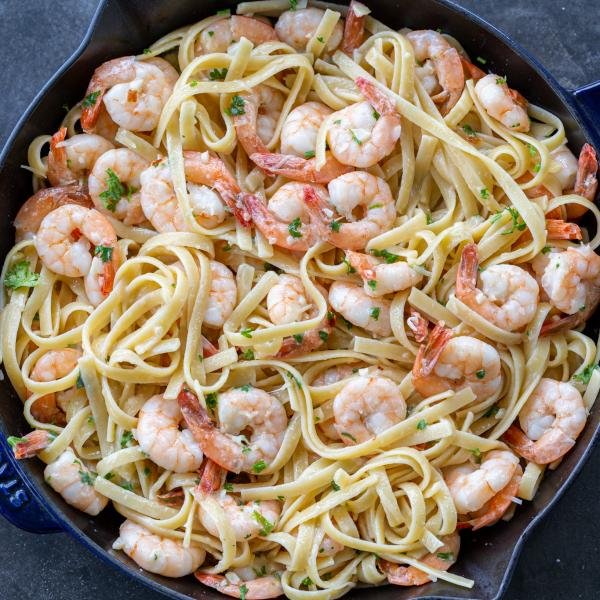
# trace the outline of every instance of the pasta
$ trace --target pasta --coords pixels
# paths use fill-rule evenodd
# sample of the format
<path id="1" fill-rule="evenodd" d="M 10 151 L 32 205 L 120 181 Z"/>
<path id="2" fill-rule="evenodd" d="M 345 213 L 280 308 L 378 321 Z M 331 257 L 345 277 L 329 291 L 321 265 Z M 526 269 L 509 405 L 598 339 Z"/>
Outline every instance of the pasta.
<path id="1" fill-rule="evenodd" d="M 474 582 L 448 570 L 459 556 L 459 529 L 484 527 L 511 517 L 516 505 L 533 499 L 546 468 L 556 468 L 583 428 L 600 388 L 597 342 L 580 331 L 597 305 L 600 271 L 595 151 L 586 144 L 578 160 L 570 153 L 561 120 L 511 90 L 505 78 L 479 70 L 452 36 L 433 31 L 390 30 L 357 1 L 346 7 L 319 2 L 266 0 L 238 4 L 236 16 L 225 11 L 166 35 L 137 57 L 116 58 L 96 69 L 83 100 L 68 112 L 57 133 L 33 139 L 28 156 L 34 192 L 16 218 L 17 240 L 4 263 L 0 347 L 4 370 L 22 401 L 32 433 L 9 439 L 19 459 L 36 455 L 45 462 L 47 483 L 78 509 L 96 515 L 110 502 L 125 519 L 115 544 L 144 569 L 176 578 L 194 573 L 200 582 L 236 597 L 337 598 L 358 585 L 421 585 L 438 578 L 468 589 Z M 574 221 L 586 212 L 596 220 L 594 237 Z"/>

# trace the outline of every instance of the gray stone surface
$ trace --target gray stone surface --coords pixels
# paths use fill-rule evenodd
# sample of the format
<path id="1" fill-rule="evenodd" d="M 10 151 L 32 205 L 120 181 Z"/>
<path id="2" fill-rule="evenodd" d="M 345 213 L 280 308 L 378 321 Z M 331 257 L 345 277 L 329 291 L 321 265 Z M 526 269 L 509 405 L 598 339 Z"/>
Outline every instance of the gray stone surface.
<path id="1" fill-rule="evenodd" d="M 600 552 L 600 512 L 597 499 L 600 470 L 600 456 L 598 452 L 590 460 L 575 483 L 526 544 L 510 588 L 505 596 L 505 600 L 539 599 L 591 599 L 600 597 L 600 574 L 597 565 Z M 78 45 L 97 3 L 92 0 L 0 0 L 0 90 L 0 145 L 4 141 L 21 113 L 43 84 Z M 79 600 L 83 598 L 109 600 L 119 597 L 131 600 L 158 600 L 159 596 L 102 564 L 88 551 L 65 535 L 37 536 L 20 531 L 0 519 L 0 598 L 15 599 Z M 598 63 L 600 32 L 600 11 L 598 0 L 548 0 L 457 0 L 460 4 L 474 11 L 508 33 L 540 59 L 565 87 L 573 88 L 600 79 Z"/>

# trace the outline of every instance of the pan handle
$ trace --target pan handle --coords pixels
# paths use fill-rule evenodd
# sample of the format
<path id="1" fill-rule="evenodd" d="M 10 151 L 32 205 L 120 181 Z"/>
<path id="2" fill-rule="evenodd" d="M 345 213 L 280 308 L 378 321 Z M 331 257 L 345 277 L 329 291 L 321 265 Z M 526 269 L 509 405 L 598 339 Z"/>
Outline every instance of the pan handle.
<path id="1" fill-rule="evenodd" d="M 28 482 L 26 477 L 17 463 L 12 451 L 4 435 L 0 434 L 0 515 L 19 528 L 34 533 L 55 533 L 63 530 L 60 525 L 44 506 L 38 494 Z"/>
<path id="2" fill-rule="evenodd" d="M 584 120 L 588 130 L 593 136 L 592 144 L 598 149 L 600 149 L 600 81 L 597 81 L 577 89 L 572 92 L 575 103 L 583 120 Z"/>

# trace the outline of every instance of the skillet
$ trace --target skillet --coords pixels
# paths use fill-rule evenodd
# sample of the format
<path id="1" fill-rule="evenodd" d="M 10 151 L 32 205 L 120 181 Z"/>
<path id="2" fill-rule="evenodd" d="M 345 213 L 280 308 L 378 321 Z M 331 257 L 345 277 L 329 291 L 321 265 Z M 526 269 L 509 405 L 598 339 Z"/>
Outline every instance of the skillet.
<path id="1" fill-rule="evenodd" d="M 4 257 L 12 244 L 14 234 L 11 223 L 21 203 L 31 194 L 30 177 L 20 166 L 26 162 L 27 145 L 34 136 L 54 130 L 61 117 L 63 103 L 71 105 L 83 97 L 87 82 L 95 67 L 109 58 L 138 52 L 169 31 L 197 20 L 225 7 L 222 2 L 189 0 L 179 0 L 175 6 L 166 0 L 104 0 L 100 4 L 83 42 L 73 55 L 41 91 L 19 122 L 0 156 L 0 205 L 9 218 L 0 223 L 0 254 Z M 576 153 L 585 140 L 600 148 L 600 128 L 593 123 L 600 122 L 600 81 L 570 93 L 561 88 L 537 61 L 486 22 L 446 0 L 393 1 L 369 0 L 369 5 L 378 19 L 393 27 L 440 28 L 458 38 L 472 57 L 485 57 L 489 71 L 510 74 L 511 84 L 529 99 L 558 115 L 565 125 L 571 149 Z M 0 383 L 4 398 L 0 406 L 0 513 L 20 528 L 39 533 L 67 531 L 104 560 L 171 598 L 216 599 L 220 595 L 197 584 L 194 579 L 172 580 L 142 572 L 124 555 L 111 550 L 121 518 L 110 508 L 94 519 L 67 506 L 61 498 L 44 484 L 42 463 L 38 461 L 16 464 L 5 440 L 5 435 L 25 433 L 28 428 L 21 414 L 20 403 L 8 380 Z M 500 598 L 506 588 L 522 545 L 535 526 L 569 484 L 583 464 L 600 436 L 600 410 L 590 414 L 586 428 L 559 468 L 546 476 L 534 501 L 520 507 L 511 521 L 463 537 L 461 556 L 453 571 L 476 580 L 473 590 L 464 590 L 440 581 L 418 588 L 403 589 L 398 587 L 368 588 L 353 592 L 352 596 L 372 600 L 377 596 L 384 600 L 418 598 Z M 600 320 L 594 316 L 588 325 L 588 333 L 596 334 Z"/>

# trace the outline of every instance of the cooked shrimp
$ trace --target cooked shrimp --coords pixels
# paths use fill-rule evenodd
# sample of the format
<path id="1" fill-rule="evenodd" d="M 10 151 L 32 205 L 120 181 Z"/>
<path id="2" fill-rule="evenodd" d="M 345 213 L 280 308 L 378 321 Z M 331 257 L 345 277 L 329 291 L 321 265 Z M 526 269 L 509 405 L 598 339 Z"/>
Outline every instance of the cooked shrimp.
<path id="1" fill-rule="evenodd" d="M 419 343 L 425 342 L 429 334 L 429 321 L 421 315 L 418 311 L 411 307 L 410 312 L 410 316 L 406 319 L 406 323 L 415 340 Z"/>
<path id="2" fill-rule="evenodd" d="M 332 154 L 340 163 L 361 168 L 367 168 L 373 166 L 392 152 L 400 136 L 401 129 L 399 114 L 391 101 L 370 82 L 363 78 L 357 78 L 356 83 L 367 101 L 356 103 L 342 109 L 330 116 L 331 124 L 327 132 L 327 140 Z"/>
<path id="3" fill-rule="evenodd" d="M 135 152 L 126 148 L 119 148 L 107 151 L 98 158 L 90 174 L 88 182 L 89 192 L 97 210 L 106 215 L 112 216 L 128 225 L 135 225 L 145 221 L 145 216 L 141 208 L 140 177 L 141 173 L 149 167 L 149 163 Z"/>
<path id="4" fill-rule="evenodd" d="M 580 241 L 584 238 L 580 227 L 575 223 L 567 222 L 561 219 L 552 219 L 546 218 L 546 224 L 547 240 L 575 240 Z"/>
<path id="5" fill-rule="evenodd" d="M 419 284 L 423 277 L 405 262 L 380 262 L 368 255 L 348 250 L 346 254 L 347 259 L 350 264 L 358 273 L 364 281 L 364 291 L 368 296 L 376 297 L 410 288 Z"/>
<path id="6" fill-rule="evenodd" d="M 304 187 L 309 184 L 304 184 L 297 182 L 287 182 L 278 189 L 271 197 L 268 201 L 268 210 L 279 220 L 286 223 L 291 223 L 294 219 L 298 218 L 303 222 L 309 222 L 309 213 L 304 203 Z M 327 190 L 323 185 L 313 184 L 311 186 L 320 199 L 326 203 L 330 199 Z"/>
<path id="7" fill-rule="evenodd" d="M 360 46 L 364 38 L 365 20 L 365 15 L 360 15 L 359 5 L 365 7 L 355 0 L 351 0 L 345 22 L 341 50 L 351 56 L 354 50 Z"/>
<path id="8" fill-rule="evenodd" d="M 425 398 L 449 390 L 457 391 L 469 387 L 480 402 L 495 394 L 500 389 L 502 382 L 500 356 L 494 347 L 478 339 L 468 336 L 452 337 L 452 332 L 444 327 L 441 321 L 432 331 L 426 344 L 421 345 L 413 367 L 413 383 L 416 390 Z"/>
<path id="9" fill-rule="evenodd" d="M 300 105 L 293 109 L 288 115 L 283 124 L 280 137 L 281 141 L 281 153 L 306 158 L 315 153 L 317 135 L 320 127 L 323 122 L 333 111 L 325 105 L 319 102 L 310 101 Z"/>
<path id="10" fill-rule="evenodd" d="M 210 260 L 211 278 L 211 283 L 205 312 L 203 322 L 206 326 L 216 328 L 221 328 L 232 313 L 237 301 L 237 287 L 235 278 L 229 268 L 219 262 Z"/>
<path id="11" fill-rule="evenodd" d="M 530 120 L 526 108 L 526 104 L 518 92 L 509 88 L 506 83 L 505 79 L 494 74 L 488 74 L 477 82 L 475 86 L 475 92 L 481 103 L 488 114 L 499 121 L 506 127 L 514 131 L 525 132 L 529 131 L 530 125 Z"/>
<path id="12" fill-rule="evenodd" d="M 99 135 L 91 134 L 77 134 L 66 140 L 67 128 L 63 127 L 52 136 L 48 158 L 47 178 L 52 186 L 59 186 L 82 183 L 91 171 L 97 159 L 106 152 L 114 148 L 113 144 Z"/>
<path id="13" fill-rule="evenodd" d="M 283 595 L 283 590 L 280 579 L 276 575 L 271 575 L 250 580 L 241 581 L 238 583 L 232 583 L 225 576 L 221 575 L 197 571 L 194 576 L 203 584 L 214 589 L 223 594 L 236 598 L 244 598 L 247 600 L 265 600 Z"/>
<path id="14" fill-rule="evenodd" d="M 380 298 L 373 298 L 367 295 L 361 287 L 355 284 L 341 281 L 334 281 L 329 290 L 329 302 L 334 311 L 339 313 L 348 321 L 380 337 L 387 337 L 392 335 L 390 320 L 390 301 Z"/>
<path id="15" fill-rule="evenodd" d="M 195 48 L 195 55 L 227 52 L 230 46 L 244 37 L 255 45 L 278 40 L 276 33 L 270 24 L 256 18 L 238 15 L 233 16 L 217 21 L 202 31 Z"/>
<path id="16" fill-rule="evenodd" d="M 460 548 L 460 537 L 457 531 L 441 538 L 443 545 L 434 552 L 427 554 L 419 560 L 426 565 L 437 570 L 446 571 L 456 562 Z M 420 586 L 432 581 L 431 576 L 424 572 L 413 566 L 403 566 L 380 559 L 379 564 L 381 568 L 386 575 L 389 583 L 394 585 L 407 586 Z"/>
<path id="17" fill-rule="evenodd" d="M 52 462 L 47 465 L 44 470 L 44 479 L 56 492 L 60 494 L 67 503 L 92 516 L 96 516 L 104 509 L 109 499 L 97 492 L 93 485 L 94 474 L 78 459 L 72 449 L 68 447 Z"/>
<path id="18" fill-rule="evenodd" d="M 203 548 L 192 545 L 186 548 L 180 540 L 162 537 L 153 533 L 144 526 L 126 519 L 119 528 L 119 536 L 112 545 L 113 549 L 122 551 L 144 570 L 167 577 L 183 577 L 192 573 L 204 562 L 206 554 Z"/>
<path id="19" fill-rule="evenodd" d="M 539 294 L 539 287 L 535 279 L 526 271 L 518 266 L 506 264 L 493 265 L 478 273 L 478 257 L 477 245 L 472 243 L 464 247 L 460 262 L 456 280 L 456 297 L 488 321 L 500 328 L 509 331 L 515 331 L 527 325 L 534 317 L 537 310 Z M 482 289 L 477 288 L 478 274 Z"/>
<path id="20" fill-rule="evenodd" d="M 311 382 L 311 386 L 319 387 L 322 386 L 328 386 L 348 378 L 352 376 L 355 372 L 355 368 L 350 365 L 344 364 L 340 364 L 329 368 L 323 371 Z"/>
<path id="21" fill-rule="evenodd" d="M 372 238 L 388 230 L 393 226 L 395 215 L 395 204 L 389 187 L 385 181 L 364 171 L 356 171 L 341 176 L 331 181 L 328 187 L 330 204 L 341 217 L 336 217 L 324 201 L 315 192 L 313 188 L 305 186 L 305 201 L 311 220 L 315 225 L 315 230 L 321 238 L 340 248 L 352 250 L 362 250 Z M 342 217 L 347 221 L 338 220 Z"/>
<path id="22" fill-rule="evenodd" d="M 279 275 L 277 283 L 270 289 L 267 295 L 267 309 L 271 320 L 275 325 L 286 324 L 300 321 L 304 319 L 312 306 L 308 300 L 303 284 L 299 277 L 287 274 Z"/>
<path id="23" fill-rule="evenodd" d="M 65 348 L 58 350 L 50 350 L 38 359 L 30 374 L 30 378 L 35 381 L 44 382 L 54 381 L 66 376 L 76 369 L 81 353 L 78 349 Z M 47 394 L 37 399 L 31 407 L 32 417 L 41 422 L 65 425 L 65 416 L 57 401 L 60 392 Z"/>
<path id="24" fill-rule="evenodd" d="M 335 318 L 332 314 L 328 312 L 325 318 L 317 327 L 300 334 L 284 339 L 280 349 L 276 355 L 277 358 L 291 358 L 309 353 L 319 348 L 326 343 L 335 324 Z M 306 318 L 313 318 L 317 313 L 316 307 L 313 308 Z M 322 295 L 326 295 L 325 290 Z"/>
<path id="25" fill-rule="evenodd" d="M 233 530 L 236 541 L 241 542 L 255 538 L 266 534 L 261 532 L 264 528 L 264 519 L 275 526 L 279 518 L 281 510 L 280 502 L 276 500 L 251 501 L 244 503 L 222 490 L 212 496 L 225 513 L 229 524 Z M 218 527 L 215 521 L 208 511 L 204 510 L 202 496 L 196 498 L 199 506 L 199 514 L 201 523 L 211 535 L 219 537 Z"/>
<path id="26" fill-rule="evenodd" d="M 95 70 L 87 89 L 81 119 L 82 128 L 87 132 L 93 131 L 101 112 L 103 105 L 112 120 L 122 128 L 132 131 L 151 131 L 156 128 L 163 108 L 171 94 L 178 78 L 178 72 L 164 59 L 156 57 L 141 61 L 132 56 L 110 59 Z"/>
<path id="27" fill-rule="evenodd" d="M 36 456 L 38 452 L 48 447 L 54 438 L 47 430 L 34 430 L 22 437 L 8 437 L 7 441 L 13 450 L 15 458 L 19 460 L 29 458 Z"/>
<path id="28" fill-rule="evenodd" d="M 368 377 L 357 377 L 349 381 L 335 397 L 333 403 L 334 425 L 342 441 L 347 444 L 353 444 L 365 442 L 400 422 L 406 417 L 406 403 L 398 386 L 393 380 L 377 375 Z"/>
<path id="29" fill-rule="evenodd" d="M 178 399 L 184 417 L 191 431 L 207 456 L 226 470 L 237 473 L 242 472 L 260 472 L 275 458 L 281 446 L 287 425 L 286 412 L 278 399 L 264 391 L 248 385 L 226 391 L 218 395 L 218 409 L 219 427 L 215 425 L 193 394 L 185 389 L 180 392 Z M 247 444 L 240 432 L 252 431 Z"/>
<path id="30" fill-rule="evenodd" d="M 309 41 L 315 33 L 325 12 L 324 10 L 316 8 L 307 8 L 303 9 L 286 11 L 281 14 L 275 25 L 275 31 L 279 39 L 283 42 L 291 46 L 298 52 L 304 52 Z M 342 24 L 338 21 L 325 46 L 325 53 L 333 53 L 341 43 L 343 35 L 343 29 Z"/>
<path id="31" fill-rule="evenodd" d="M 417 30 L 407 34 L 407 38 L 413 47 L 416 61 L 427 64 L 430 60 L 436 79 L 435 84 L 429 79 L 425 85 L 435 103 L 441 104 L 441 114 L 445 115 L 450 111 L 459 99 L 464 89 L 465 79 L 461 58 L 457 50 L 451 46 L 444 36 L 436 31 L 428 30 Z M 437 91 L 441 88 L 441 92 Z"/>
<path id="32" fill-rule="evenodd" d="M 522 472 L 519 463 L 519 459 L 512 452 L 505 450 L 492 450 L 483 456 L 479 465 L 469 462 L 444 469 L 444 478 L 454 502 L 458 514 L 464 516 L 473 515 L 474 519 L 466 523 L 476 529 L 497 521 L 505 512 L 517 491 Z"/>
<path id="33" fill-rule="evenodd" d="M 274 135 L 278 119 L 281 112 L 284 100 L 282 93 L 266 85 L 260 85 L 247 92 L 242 92 L 237 95 L 243 100 L 243 112 L 233 117 L 237 138 L 244 149 L 249 156 L 255 153 L 268 153 L 266 145 Z"/>
<path id="34" fill-rule="evenodd" d="M 27 238 L 31 238 L 38 230 L 44 218 L 51 212 L 61 206 L 68 204 L 77 205 L 86 208 L 93 208 L 93 203 L 86 189 L 78 185 L 46 188 L 38 191 L 25 202 L 19 210 L 14 221 L 17 242 Z"/>
<path id="35" fill-rule="evenodd" d="M 580 392 L 568 382 L 562 382 L 547 378 L 542 378 L 521 410 L 518 416 L 522 431 L 513 424 L 502 438 L 527 460 L 540 464 L 548 464 L 562 457 L 575 445 L 575 441 L 585 426 L 587 414 Z"/>
<path id="36" fill-rule="evenodd" d="M 594 203 L 598 185 L 597 173 L 598 169 L 598 163 L 595 150 L 590 144 L 585 143 L 582 148 L 578 159 L 573 183 L 570 186 L 572 175 L 571 176 L 572 162 L 568 155 L 574 158 L 571 152 L 564 145 L 555 150 L 551 155 L 562 167 L 556 175 L 560 182 L 562 176 L 567 174 L 569 178 L 562 186 L 564 190 L 570 191 L 572 186 L 572 192 L 581 196 Z M 569 204 L 566 208 L 568 218 L 579 218 L 588 210 L 581 205 Z M 560 149 L 565 149 L 559 154 Z"/>
<path id="37" fill-rule="evenodd" d="M 180 430 L 179 425 L 182 418 L 180 409 L 176 400 L 167 400 L 161 393 L 150 398 L 143 406 L 140 411 L 135 436 L 142 451 L 149 455 L 150 459 L 162 468 L 179 473 L 186 473 L 195 471 L 200 468 L 203 458 L 203 451 L 189 429 Z"/>
<path id="38" fill-rule="evenodd" d="M 116 234 L 110 222 L 98 211 L 75 205 L 62 205 L 50 212 L 42 221 L 34 241 L 37 252 L 44 265 L 50 270 L 60 275 L 71 277 L 84 277 L 85 288 L 89 299 L 96 306 L 112 291 L 115 273 L 119 265 L 119 254 Z M 90 249 L 93 244 L 94 258 L 90 253 Z"/>

